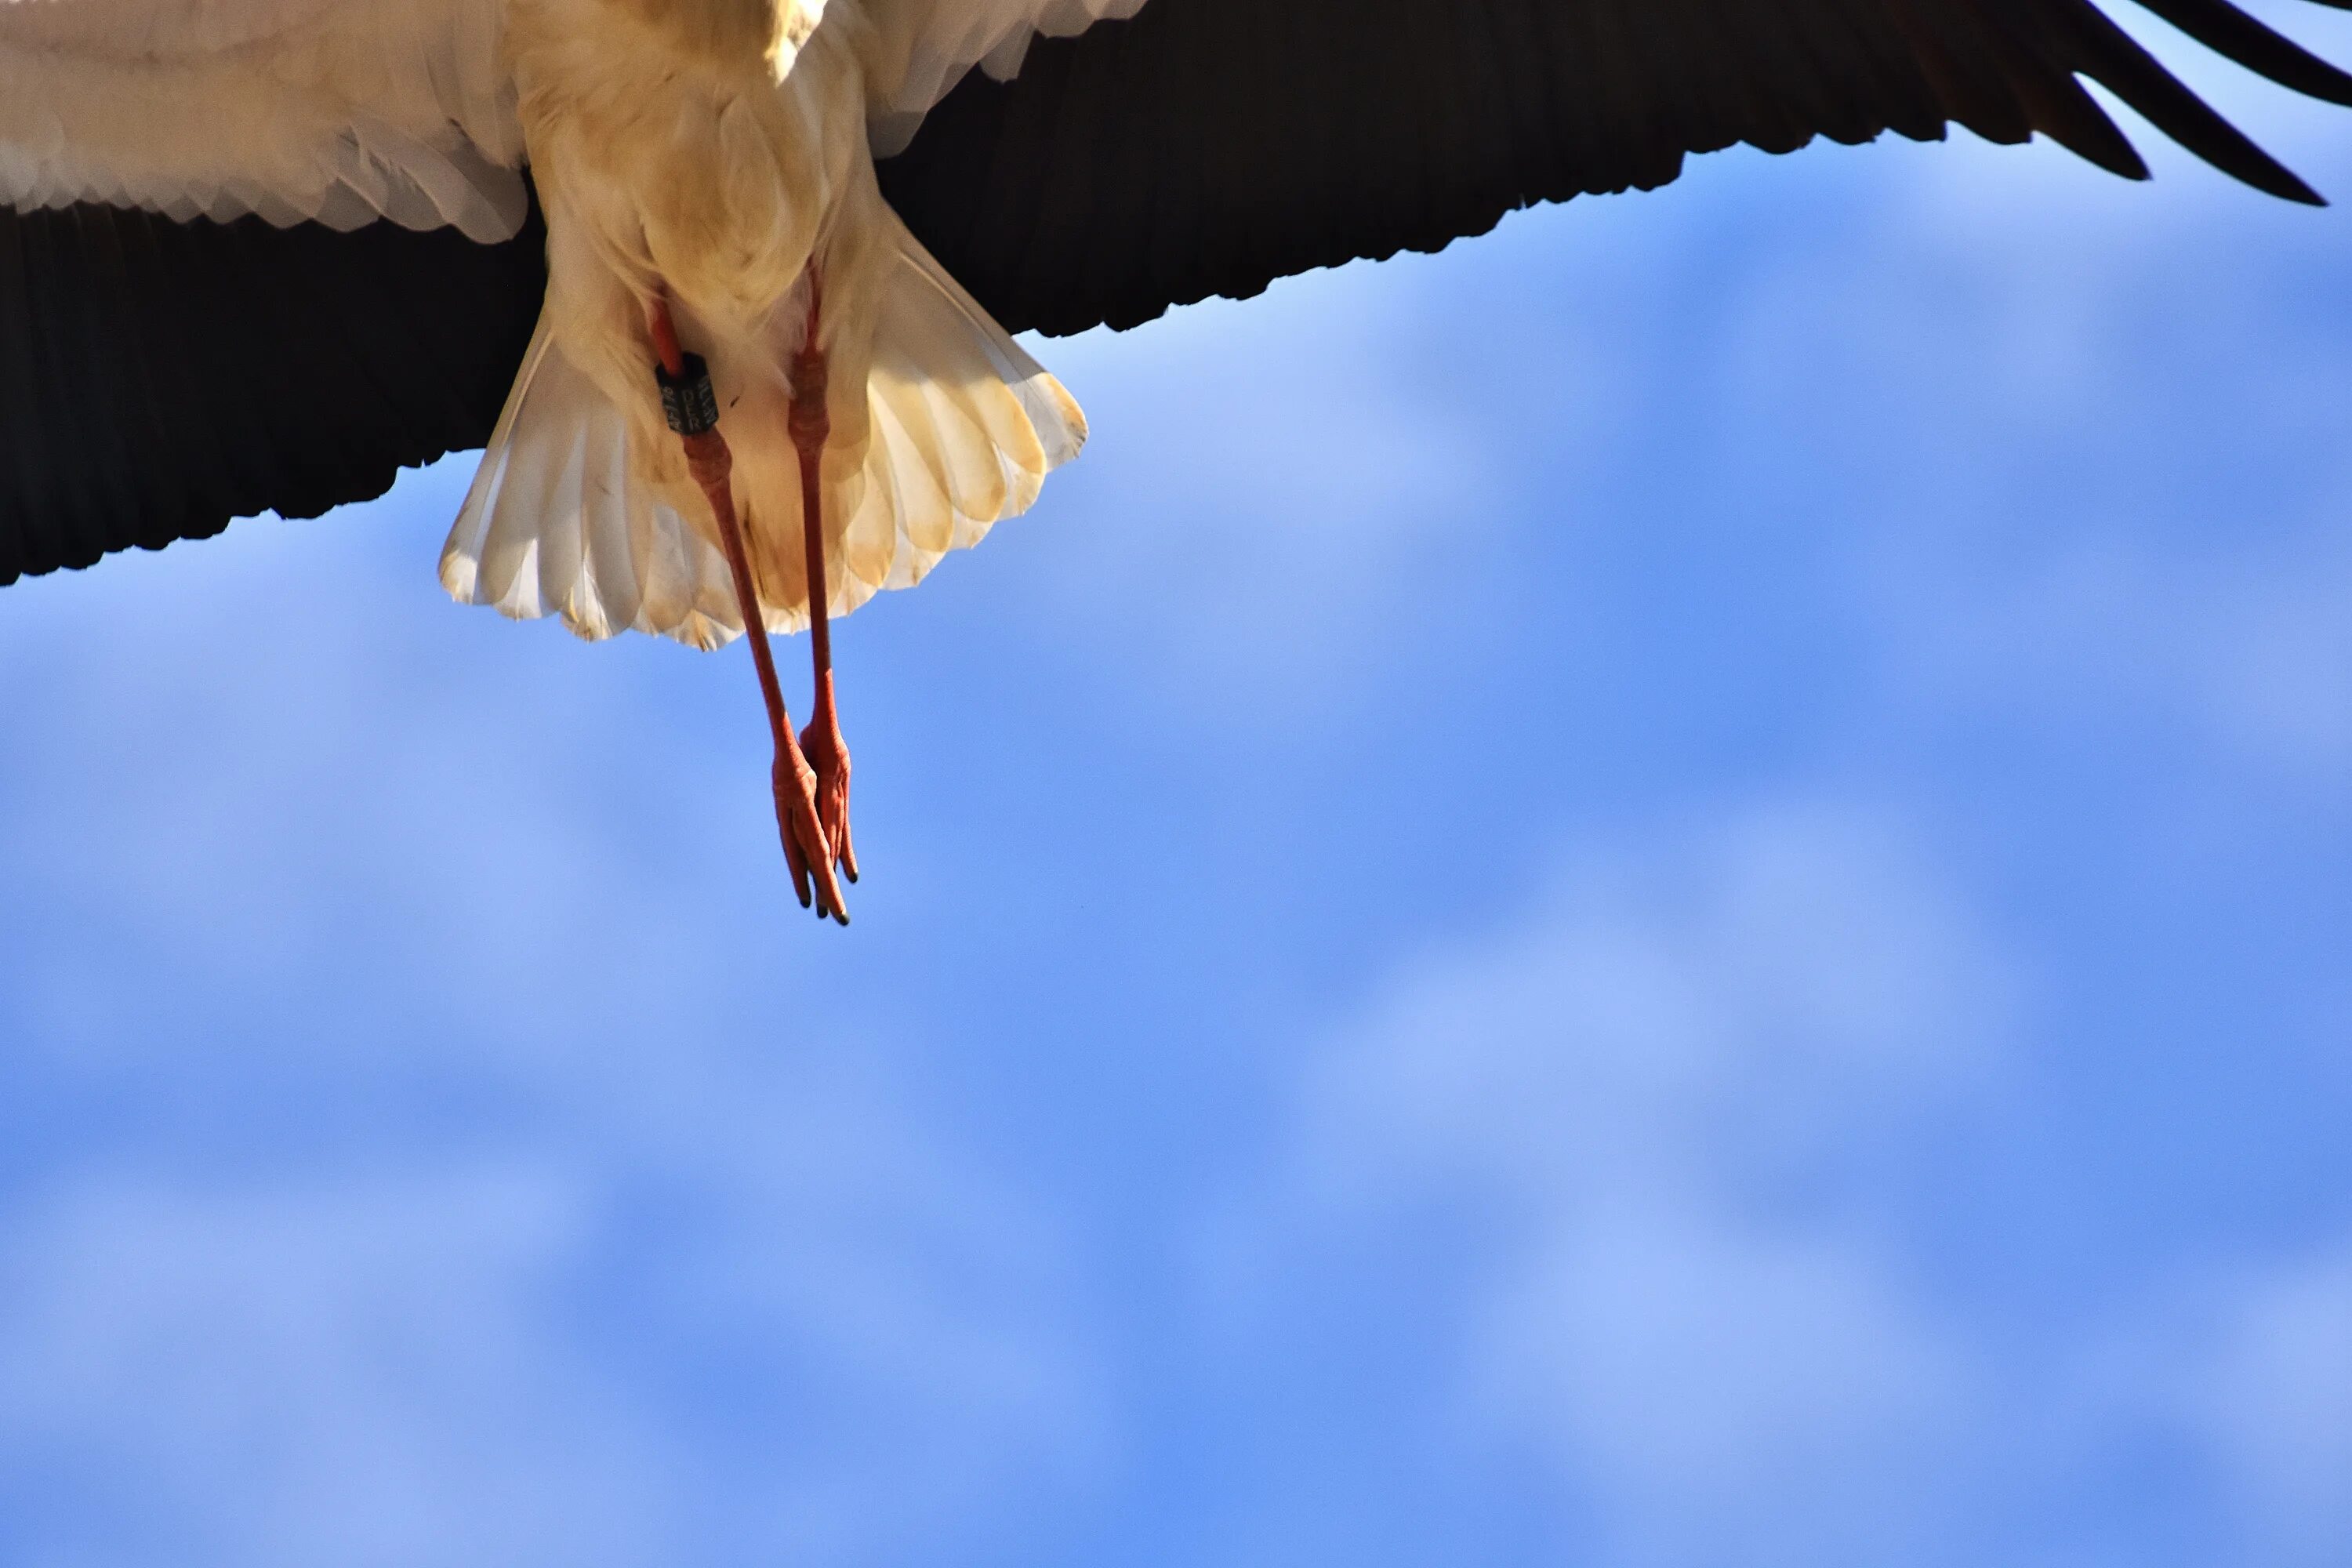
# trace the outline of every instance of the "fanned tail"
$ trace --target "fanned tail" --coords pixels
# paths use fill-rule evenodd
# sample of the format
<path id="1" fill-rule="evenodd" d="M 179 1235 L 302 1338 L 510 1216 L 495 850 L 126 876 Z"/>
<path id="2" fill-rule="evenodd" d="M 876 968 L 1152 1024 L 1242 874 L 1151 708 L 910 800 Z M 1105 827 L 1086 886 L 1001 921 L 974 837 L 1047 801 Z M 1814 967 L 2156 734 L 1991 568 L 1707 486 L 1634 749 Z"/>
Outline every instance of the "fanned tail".
<path id="1" fill-rule="evenodd" d="M 895 219 L 868 377 L 866 451 L 828 463 L 828 614 L 844 616 L 881 590 L 915 584 L 950 551 L 977 543 L 995 522 L 1026 510 L 1048 473 L 1077 454 L 1087 435 L 1084 416 L 1067 392 L 1006 334 Z M 544 316 L 441 559 L 441 580 L 453 597 L 522 619 L 555 613 L 579 636 L 598 639 L 625 629 L 662 633 L 702 648 L 719 647 L 741 632 L 729 567 L 701 521 L 683 518 L 657 478 L 632 465 L 630 418 L 562 353 Z M 788 634 L 807 626 L 795 462 L 782 417 L 760 417 L 751 403 L 721 425 L 736 455 L 736 485 L 769 629 Z"/>

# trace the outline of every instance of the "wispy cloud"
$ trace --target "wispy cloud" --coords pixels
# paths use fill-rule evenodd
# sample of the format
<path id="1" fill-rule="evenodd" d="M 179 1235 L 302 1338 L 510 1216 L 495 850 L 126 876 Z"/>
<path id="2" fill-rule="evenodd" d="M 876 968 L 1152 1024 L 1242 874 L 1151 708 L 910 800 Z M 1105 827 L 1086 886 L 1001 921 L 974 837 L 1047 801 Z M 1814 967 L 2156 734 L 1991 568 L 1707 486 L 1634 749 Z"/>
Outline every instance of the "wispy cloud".
<path id="1" fill-rule="evenodd" d="M 415 1147 L 370 1163 L 272 1161 L 265 1173 L 127 1161 L 16 1204 L 0 1233 L 1 1552 L 15 1558 L 235 1563 L 400 1563 L 487 1555 L 512 1563 L 635 1563 L 684 1552 L 701 1561 L 891 1564 L 1021 1527 L 1097 1471 L 1110 1438 L 1097 1365 L 1053 1228 L 861 1070 L 749 1086 L 739 1073 L 729 1107 L 706 1103 L 674 1143 L 608 1104 L 600 1127 L 561 1125 L 435 1156 Z"/>
<path id="2" fill-rule="evenodd" d="M 2019 1312 L 2000 1271 L 1975 1280 L 1948 1264 L 1950 1185 L 1978 1150 L 2028 1137 L 2056 1067 L 2036 964 L 1978 904 L 1924 822 L 1847 797 L 1789 797 L 1684 826 L 1655 825 L 1560 862 L 1545 898 L 1475 942 L 1455 938 L 1407 963 L 1311 1058 L 1278 1182 L 1229 1214 L 1206 1257 L 1244 1342 L 1327 1269 L 1386 1279 L 1417 1252 L 1454 1260 L 1422 1289 L 1433 1420 L 1420 1447 L 1509 1452 L 1549 1471 L 1563 1529 L 1593 1563 L 1709 1564 L 2131 1560 L 2159 1536 L 2209 1562 L 2317 1563 L 2352 1541 L 2344 1476 L 2347 1309 L 2342 1259 L 2303 1240 L 2267 1247 L 2254 1268 L 2209 1243 L 2183 1242 L 2156 1268 L 2107 1280 L 2100 1308 Z M 2161 1503 L 2123 1479 L 2151 1448 L 2176 1455 Z M 2084 1500 L 2123 1486 L 2139 1517 L 2100 1515 Z"/>
<path id="3" fill-rule="evenodd" d="M 2339 1561 L 2352 1540 L 2352 1246 L 2238 1272 L 2210 1293 L 2202 1321 L 2189 1331 L 2169 1383 L 2178 1390 L 2189 1434 L 2227 1474 L 2247 1528 L 2253 1556 L 2275 1564 L 2319 1564 Z"/>
<path id="4" fill-rule="evenodd" d="M 1291 1224 L 1321 1226 L 1344 1215 L 1360 1237 L 1379 1233 L 1386 1213 L 1435 1204 L 1467 1225 L 1483 1258 L 1453 1304 L 1457 1398 L 1551 1458 L 1619 1562 L 1859 1562 L 1921 1535 L 1937 1511 L 1933 1466 L 1952 1448 L 1971 1393 L 1969 1354 L 1915 1275 L 1908 1249 L 1841 1175 L 1864 1150 L 1892 1164 L 1922 1122 L 1999 1072 L 2018 978 L 1902 823 L 1866 808 L 1801 802 L 1745 813 L 1727 826 L 1645 834 L 1561 867 L 1551 899 L 1512 930 L 1411 966 L 1316 1060 L 1294 1169 Z"/>

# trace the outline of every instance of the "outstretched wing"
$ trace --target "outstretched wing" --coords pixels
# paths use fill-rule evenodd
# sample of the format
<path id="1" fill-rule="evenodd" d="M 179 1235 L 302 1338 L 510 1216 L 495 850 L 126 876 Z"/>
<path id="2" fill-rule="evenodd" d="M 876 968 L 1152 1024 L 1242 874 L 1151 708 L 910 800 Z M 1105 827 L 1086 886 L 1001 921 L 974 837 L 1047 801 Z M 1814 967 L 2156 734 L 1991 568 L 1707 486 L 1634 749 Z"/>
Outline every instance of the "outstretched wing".
<path id="1" fill-rule="evenodd" d="M 1478 233 L 1517 205 L 1672 180 L 1685 153 L 1745 141 L 1772 151 L 1894 131 L 1928 139 L 1956 121 L 2000 142 L 2043 132 L 2119 174 L 2146 170 L 2077 79 L 2099 80 L 2189 148 L 2261 188 L 2302 200 L 2312 193 L 2192 96 L 2086 0 L 870 0 L 885 44 L 902 50 L 877 133 L 958 82 L 883 178 L 918 235 L 1007 325 L 1059 331 L 1133 323 L 1212 292 L 1243 296 L 1287 273 Z M 529 336 L 544 282 L 542 253 L 495 62 L 495 0 L 0 0 L 0 580 L 217 530 L 231 517 L 269 508 L 299 515 L 381 492 L 397 467 L 482 440 Z M 2352 102 L 2352 81 L 2219 0 L 2143 0 L 2147 7 L 2229 57 L 2306 93 Z M 379 223 L 331 232 L 376 216 L 511 238 L 492 246 Z"/>
<path id="2" fill-rule="evenodd" d="M 544 235 L 532 210 L 515 238 L 485 247 L 447 227 L 421 233 L 383 222 L 344 234 L 310 222 L 279 229 L 257 217 L 182 223 L 133 208 L 79 205 L 28 214 L 0 210 L 0 585 L 22 574 L 90 564 L 109 551 L 213 535 L 232 519 L 270 510 L 299 517 L 383 493 L 401 468 L 482 443 L 492 427 L 531 332 L 544 290 Z"/>
<path id="3" fill-rule="evenodd" d="M 385 489 L 399 468 L 481 443 L 493 425 L 543 296 L 543 241 L 521 166 L 521 142 L 497 57 L 501 0 L 0 0 L 0 579 L 91 563 L 108 551 L 216 533 L 230 519 L 268 510 L 307 516 Z"/>
<path id="4" fill-rule="evenodd" d="M 1887 132 L 1937 140 L 1953 122 L 2005 143 L 2042 132 L 2117 174 L 2145 176 L 2141 159 L 2081 83 L 2097 81 L 2189 150 L 2257 188 L 2294 200 L 2318 198 L 2171 76 L 2090 0 L 1151 0 L 1133 19 L 1035 44 L 1009 84 L 973 71 L 930 113 L 906 153 L 882 165 L 885 192 L 922 240 L 1006 326 L 1059 332 L 1133 324 L 1209 295 L 1249 296 L 1276 278 L 1353 258 L 1437 248 L 1527 204 L 1670 182 L 1688 154 L 1743 142 L 1782 153 L 1820 136 L 1856 143 Z M 2144 6 L 2213 49 L 2292 89 L 2352 104 L 2352 79 L 2221 0 L 2142 0 Z"/>
<path id="5" fill-rule="evenodd" d="M 873 139 L 877 156 L 902 151 L 927 112 L 975 65 L 998 82 L 1015 79 L 1034 37 L 1073 36 L 1105 19 L 1135 16 L 1146 0 L 867 0 L 865 8 L 879 37 L 872 57 L 879 79 L 871 83 Z"/>
<path id="6" fill-rule="evenodd" d="M 383 216 L 414 229 L 450 225 L 484 242 L 510 237 L 524 219 L 521 137 L 499 57 L 499 0 L 0 0 L 0 205 L 23 209 L 89 202 L 152 209 L 180 219 L 257 214 L 281 225 L 305 218 L 348 229 Z"/>

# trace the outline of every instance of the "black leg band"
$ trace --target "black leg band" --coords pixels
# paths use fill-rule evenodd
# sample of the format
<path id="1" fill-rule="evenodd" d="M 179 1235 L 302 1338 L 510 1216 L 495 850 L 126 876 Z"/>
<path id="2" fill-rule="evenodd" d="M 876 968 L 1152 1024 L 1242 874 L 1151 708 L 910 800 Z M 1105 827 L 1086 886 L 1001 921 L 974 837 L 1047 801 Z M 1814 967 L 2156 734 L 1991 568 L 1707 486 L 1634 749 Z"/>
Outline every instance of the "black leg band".
<path id="1" fill-rule="evenodd" d="M 668 428 L 682 436 L 696 436 L 714 430 L 719 418 L 715 391 L 703 357 L 688 353 L 683 358 L 684 374 L 674 378 L 656 364 L 656 376 Z"/>

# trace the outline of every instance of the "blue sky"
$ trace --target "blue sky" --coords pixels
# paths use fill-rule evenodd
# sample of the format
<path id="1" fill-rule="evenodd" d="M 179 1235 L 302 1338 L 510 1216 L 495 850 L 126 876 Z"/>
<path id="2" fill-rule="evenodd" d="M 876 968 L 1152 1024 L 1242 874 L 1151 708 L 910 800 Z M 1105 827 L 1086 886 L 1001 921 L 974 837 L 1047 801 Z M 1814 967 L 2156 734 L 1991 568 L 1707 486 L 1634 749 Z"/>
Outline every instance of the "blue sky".
<path id="1" fill-rule="evenodd" d="M 409 475 L 383 502 L 9 588 L 0 611 L 0 1562 L 14 1565 L 1333 1563 L 2321 1565 L 2352 1550 L 2352 218 L 2258 199 L 2143 138 L 2159 181 L 2132 187 L 2050 151 L 1902 145 L 1705 160 L 1668 193 L 1529 213 L 1448 254 L 1314 276 L 1131 332 L 1041 345 L 1092 415 L 1096 442 L 1031 515 L 838 632 L 866 879 L 843 933 L 794 908 L 766 819 L 764 734 L 747 658 L 629 639 L 598 647 L 446 602 L 432 566 L 468 462 Z M 2206 70 L 2198 79 L 2321 187 L 2352 202 L 2352 119 Z M 2298 29 L 2352 59 L 2352 17 Z"/>

